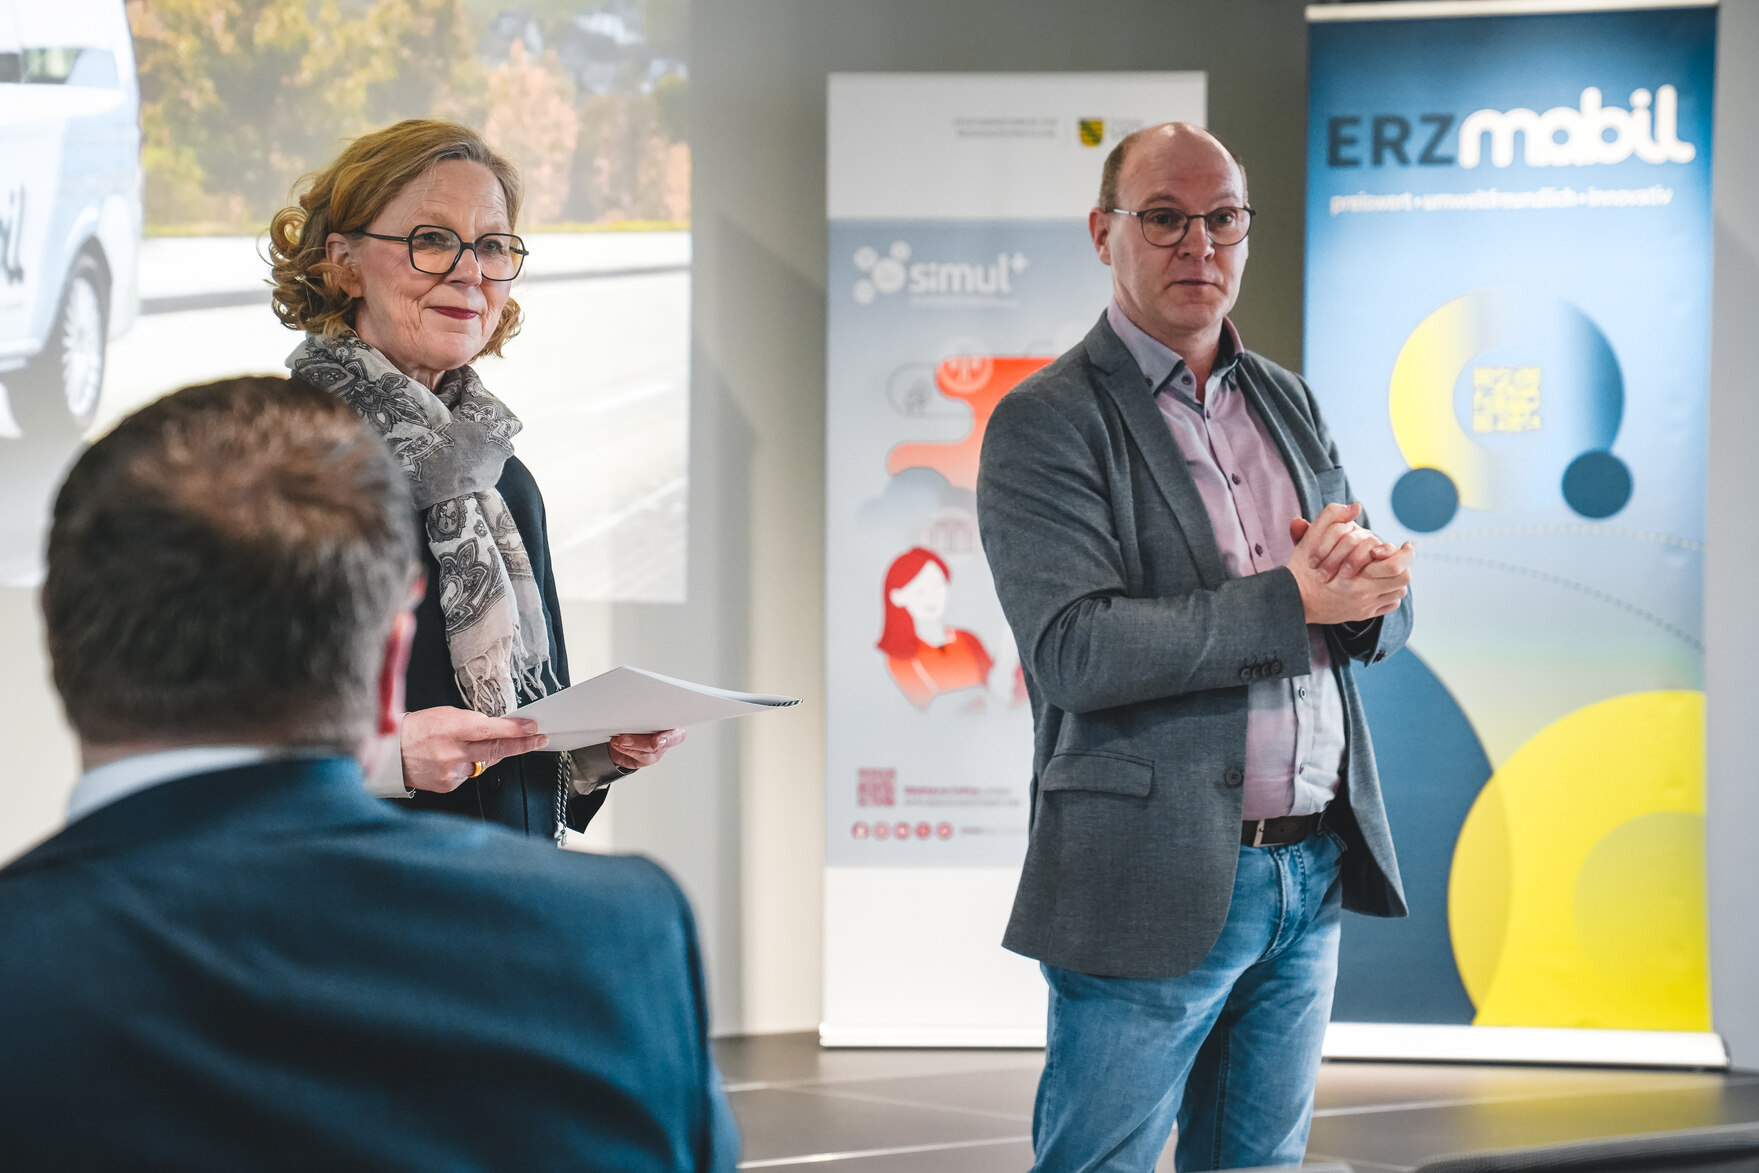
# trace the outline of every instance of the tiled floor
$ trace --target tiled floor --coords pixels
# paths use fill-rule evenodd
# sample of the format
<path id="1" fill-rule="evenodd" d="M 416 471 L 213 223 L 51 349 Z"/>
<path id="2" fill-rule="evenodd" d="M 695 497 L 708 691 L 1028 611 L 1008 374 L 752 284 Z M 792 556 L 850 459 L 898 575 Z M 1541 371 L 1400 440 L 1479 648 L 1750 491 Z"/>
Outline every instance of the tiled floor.
<path id="1" fill-rule="evenodd" d="M 812 1169 L 826 1173 L 1019 1173 L 1030 1165 L 1030 1116 L 1041 1051 L 821 1050 L 811 1033 L 720 1040 L 716 1051 L 744 1137 L 743 1169 Z M 1327 1063 L 1321 1073 L 1308 1161 L 1344 1163 L 1360 1173 L 1400 1172 L 1441 1154 L 1759 1120 L 1759 1074 L 1726 1075 L 1642 1070 L 1349 1063 Z M 1171 1171 L 1170 1151 L 1159 1167 Z"/>

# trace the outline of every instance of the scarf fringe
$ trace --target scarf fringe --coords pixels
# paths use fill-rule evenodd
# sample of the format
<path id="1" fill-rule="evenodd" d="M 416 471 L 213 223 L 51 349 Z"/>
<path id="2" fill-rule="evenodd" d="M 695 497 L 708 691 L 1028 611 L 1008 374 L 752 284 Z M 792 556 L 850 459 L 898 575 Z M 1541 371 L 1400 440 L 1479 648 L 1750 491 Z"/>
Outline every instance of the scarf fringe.
<path id="1" fill-rule="evenodd" d="M 455 677 L 460 692 L 468 707 L 489 716 L 501 717 L 516 707 L 510 665 L 513 642 L 512 636 L 497 641 L 480 654 L 455 667 Z"/>
<path id="2" fill-rule="evenodd" d="M 550 690 L 546 688 L 544 664 L 538 664 L 520 669 L 515 676 L 514 683 L 522 703 L 527 703 L 547 695 Z"/>

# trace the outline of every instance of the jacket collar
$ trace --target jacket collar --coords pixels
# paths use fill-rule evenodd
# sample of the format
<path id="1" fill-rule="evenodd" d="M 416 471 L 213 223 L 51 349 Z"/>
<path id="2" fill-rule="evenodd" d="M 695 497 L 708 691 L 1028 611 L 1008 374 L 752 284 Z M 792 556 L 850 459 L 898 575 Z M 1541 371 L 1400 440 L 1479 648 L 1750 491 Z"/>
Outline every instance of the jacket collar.
<path id="1" fill-rule="evenodd" d="M 1260 363 L 1241 351 L 1235 381 L 1274 442 L 1291 477 L 1304 518 L 1311 522 L 1325 503 L 1320 500 L 1317 483 L 1308 460 L 1302 453 L 1292 433 L 1284 410 L 1279 409 L 1269 388 L 1270 377 Z"/>
<path id="2" fill-rule="evenodd" d="M 1156 395 L 1166 389 L 1167 382 L 1187 364 L 1184 356 L 1151 335 L 1133 322 L 1115 298 L 1106 310 L 1106 319 L 1128 351 L 1144 376 L 1144 384 Z M 1243 348 L 1237 329 L 1229 319 L 1224 318 L 1217 351 L 1210 375 L 1210 380 L 1221 379 L 1223 387 L 1238 364 Z"/>
<path id="3" fill-rule="evenodd" d="M 1186 466 L 1185 460 L 1150 394 L 1144 391 L 1144 375 L 1103 312 L 1084 342 L 1089 359 L 1101 373 L 1100 384 L 1113 401 L 1130 436 L 1180 526 L 1203 584 L 1213 590 L 1228 580 L 1208 511 Z"/>
<path id="4" fill-rule="evenodd" d="M 328 752 L 301 755 L 269 746 L 239 744 L 218 746 L 184 746 L 127 756 L 88 769 L 76 783 L 68 805 L 67 823 L 71 824 L 102 807 L 136 792 L 180 777 L 242 767 L 284 756 L 328 756 Z"/>
<path id="5" fill-rule="evenodd" d="M 109 804 L 63 829 L 6 867 L 0 875 L 37 870 L 75 860 L 129 851 L 214 832 L 271 834 L 393 820 L 403 817 L 367 793 L 359 765 L 349 757 L 285 759 L 186 776 L 142 790 Z"/>

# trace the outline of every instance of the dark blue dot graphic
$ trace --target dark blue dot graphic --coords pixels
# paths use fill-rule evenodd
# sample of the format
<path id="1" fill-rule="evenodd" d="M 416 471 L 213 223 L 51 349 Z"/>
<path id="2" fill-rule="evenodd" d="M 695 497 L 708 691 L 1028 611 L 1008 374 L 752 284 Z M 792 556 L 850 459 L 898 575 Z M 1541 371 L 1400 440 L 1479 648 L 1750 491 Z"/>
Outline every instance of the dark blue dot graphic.
<path id="1" fill-rule="evenodd" d="M 1407 529 L 1421 533 L 1429 533 L 1441 529 L 1454 517 L 1459 505 L 1458 491 L 1452 480 L 1440 470 L 1429 468 L 1418 468 L 1405 473 L 1395 484 L 1391 494 L 1391 505 L 1397 519 Z"/>
<path id="2" fill-rule="evenodd" d="M 1632 475 L 1624 462 L 1609 452 L 1601 449 L 1584 453 L 1573 460 L 1565 471 L 1562 482 L 1562 489 L 1565 500 L 1574 511 L 1585 517 L 1596 519 L 1606 518 L 1620 511 L 1629 502 L 1633 487 Z"/>

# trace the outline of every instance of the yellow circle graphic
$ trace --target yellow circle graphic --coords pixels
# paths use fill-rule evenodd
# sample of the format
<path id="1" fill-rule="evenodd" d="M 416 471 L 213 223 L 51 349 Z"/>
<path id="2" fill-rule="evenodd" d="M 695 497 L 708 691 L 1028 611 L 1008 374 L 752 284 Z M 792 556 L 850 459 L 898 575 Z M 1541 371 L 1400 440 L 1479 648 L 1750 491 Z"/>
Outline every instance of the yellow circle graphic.
<path id="1" fill-rule="evenodd" d="M 1710 1028 L 1703 841 L 1704 701 L 1702 692 L 1669 690 L 1622 695 L 1582 708 L 1538 732 L 1495 772 L 1465 821 L 1454 853 L 1449 886 L 1449 922 L 1456 960 L 1479 1025 L 1704 1031 Z"/>
<path id="2" fill-rule="evenodd" d="M 1487 453 L 1463 431 L 1452 410 L 1451 389 L 1460 373 L 1480 349 L 1479 299 L 1468 295 L 1447 302 L 1423 320 L 1407 340 L 1396 359 L 1389 388 L 1389 415 L 1397 444 L 1410 467 L 1440 469 L 1454 481 L 1461 505 L 1480 510 L 1490 507 Z"/>

